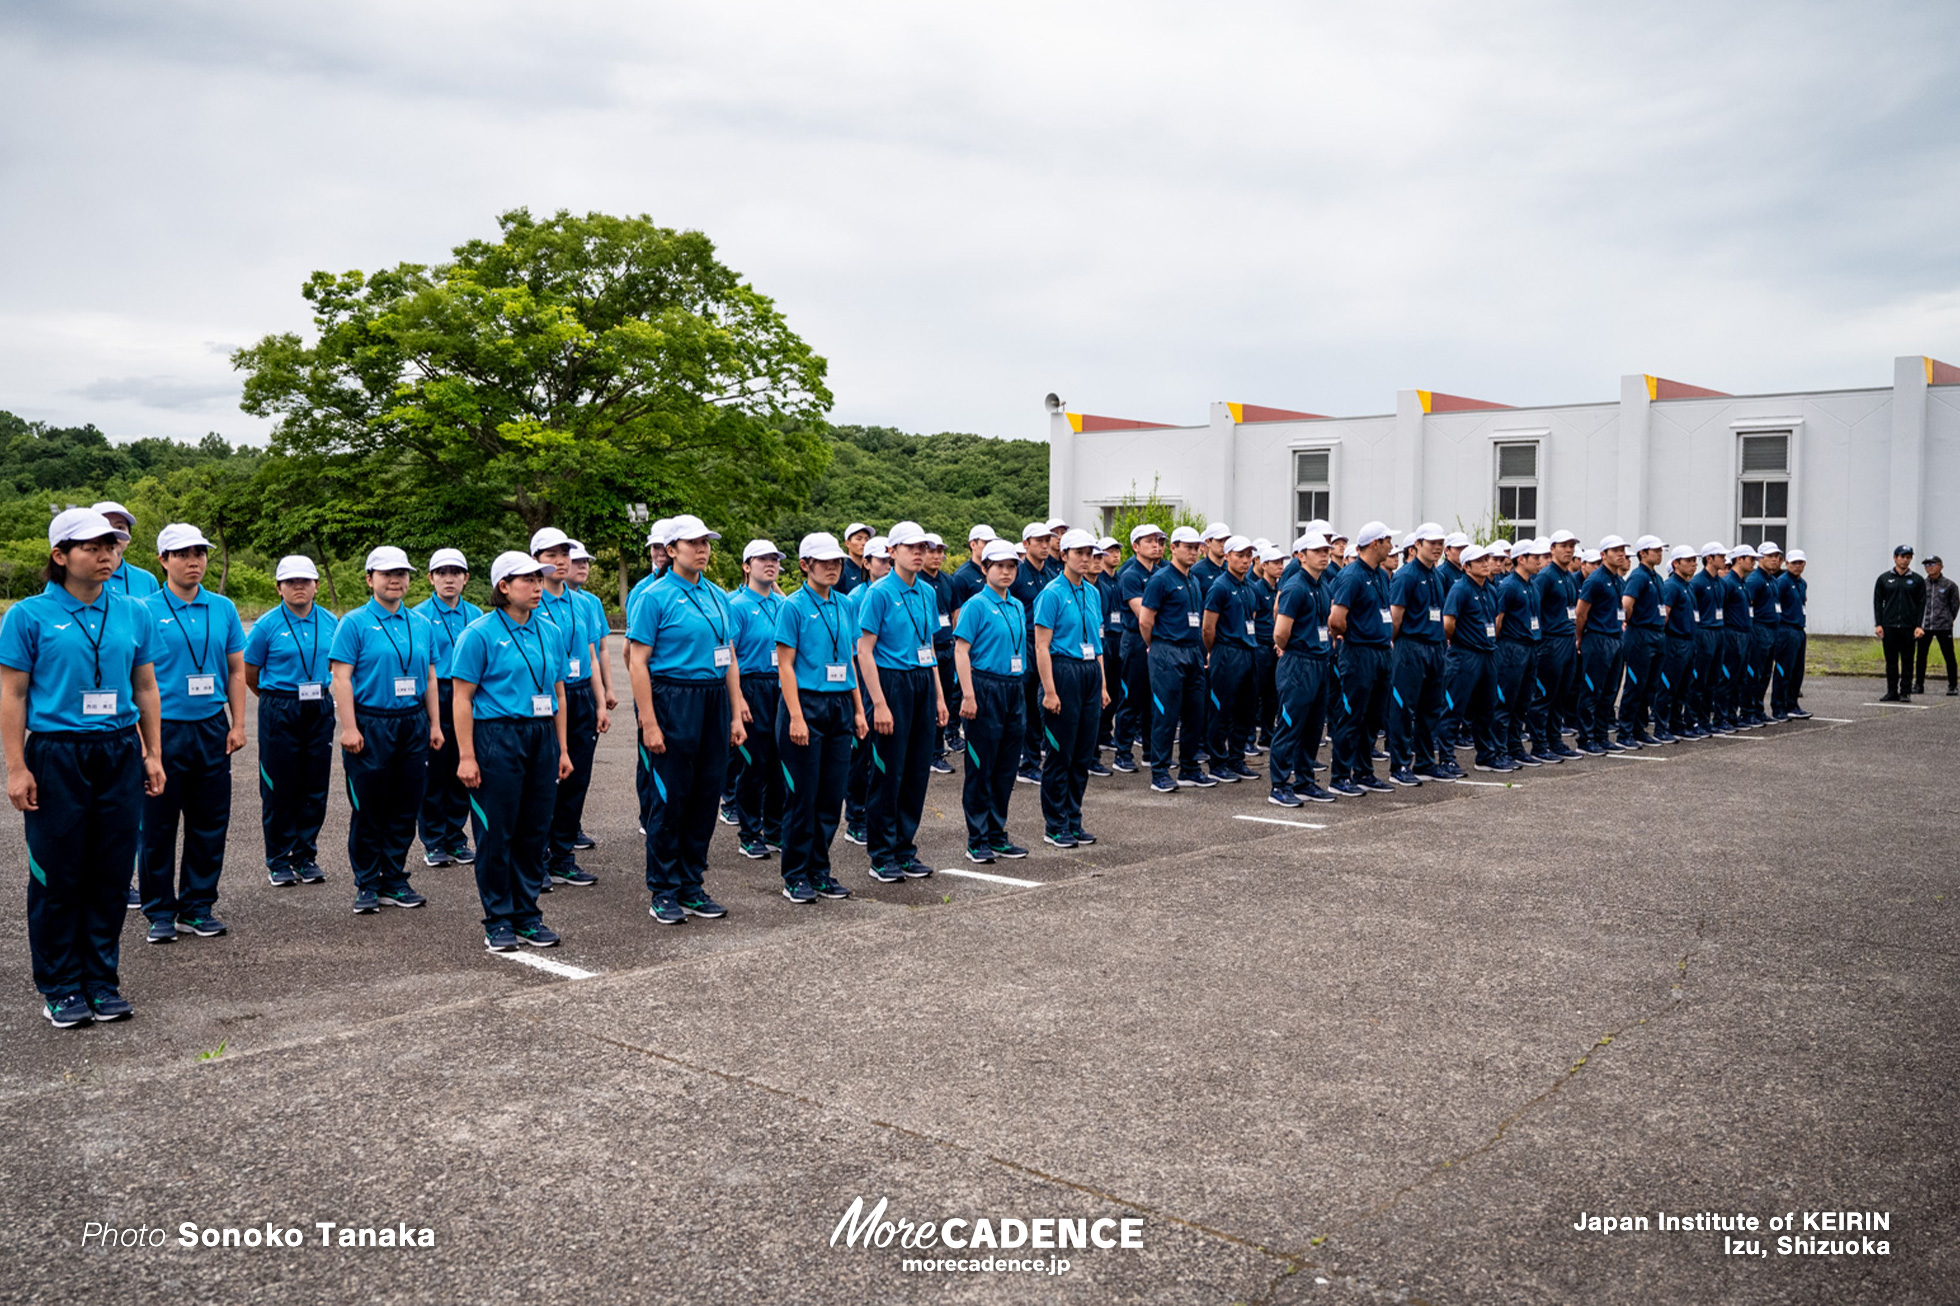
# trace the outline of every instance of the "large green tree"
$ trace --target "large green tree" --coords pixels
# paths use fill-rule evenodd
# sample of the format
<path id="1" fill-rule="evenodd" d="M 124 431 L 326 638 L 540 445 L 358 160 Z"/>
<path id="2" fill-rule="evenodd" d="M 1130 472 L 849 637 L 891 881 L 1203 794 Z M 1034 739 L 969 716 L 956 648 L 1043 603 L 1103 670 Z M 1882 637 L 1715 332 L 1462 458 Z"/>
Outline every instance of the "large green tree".
<path id="1" fill-rule="evenodd" d="M 792 331 L 773 302 L 719 262 L 706 235 L 656 226 L 650 219 L 561 213 L 541 222 L 520 208 L 500 216 L 501 239 L 460 244 L 452 261 L 432 267 L 405 263 L 377 274 L 316 272 L 302 290 L 314 311 L 317 341 L 281 333 L 235 353 L 248 413 L 276 418 L 273 449 L 320 479 L 306 487 L 281 474 L 305 523 L 337 536 L 355 523 L 411 547 L 496 538 L 554 523 L 587 540 L 631 547 L 628 506 L 644 502 L 654 516 L 693 510 L 727 531 L 753 528 L 802 503 L 828 463 L 828 447 L 818 432 L 830 402 L 823 359 Z"/>

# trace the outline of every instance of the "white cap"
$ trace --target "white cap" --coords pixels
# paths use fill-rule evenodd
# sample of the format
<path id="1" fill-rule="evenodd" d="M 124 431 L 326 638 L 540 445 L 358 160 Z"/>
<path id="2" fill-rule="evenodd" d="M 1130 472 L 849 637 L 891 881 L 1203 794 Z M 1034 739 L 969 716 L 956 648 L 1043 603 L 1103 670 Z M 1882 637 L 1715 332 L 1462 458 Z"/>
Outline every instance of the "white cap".
<path id="1" fill-rule="evenodd" d="M 1017 558 L 1025 559 L 1027 551 L 1025 544 L 1014 544 Z"/>
<path id="2" fill-rule="evenodd" d="M 534 532 L 530 539 L 528 551 L 532 556 L 545 550 L 570 545 L 570 536 L 557 527 L 544 527 Z"/>
<path id="3" fill-rule="evenodd" d="M 174 551 L 198 546 L 211 547 L 211 542 L 193 525 L 186 523 L 173 523 L 165 526 L 159 533 L 157 540 L 157 551 L 159 555 Z"/>
<path id="4" fill-rule="evenodd" d="M 827 532 L 815 532 L 804 535 L 799 543 L 798 552 L 800 558 L 815 561 L 841 560 L 847 556 L 845 551 L 834 536 Z"/>
<path id="5" fill-rule="evenodd" d="M 579 540 L 574 539 L 569 541 L 570 548 L 569 561 L 591 561 L 593 556 Z"/>
<path id="6" fill-rule="evenodd" d="M 1044 522 L 1035 521 L 1026 524 L 1021 533 L 1022 542 L 1035 538 L 1047 536 L 1053 534 L 1051 528 Z"/>
<path id="7" fill-rule="evenodd" d="M 1542 537 L 1535 537 L 1524 541 L 1520 541 L 1514 548 L 1513 553 L 1515 557 L 1549 555 L 1550 549 L 1549 541 Z"/>
<path id="8" fill-rule="evenodd" d="M 319 574 L 314 562 L 306 555 L 288 555 L 280 558 L 275 571 L 275 582 L 304 579 L 319 580 Z"/>
<path id="9" fill-rule="evenodd" d="M 1786 563 L 1800 563 L 1807 562 L 1807 554 L 1801 549 L 1790 549 L 1786 556 Z"/>
<path id="10" fill-rule="evenodd" d="M 1740 558 L 1755 558 L 1760 556 L 1757 551 L 1745 543 L 1734 545 L 1729 551 L 1727 556 L 1731 559 Z"/>
<path id="11" fill-rule="evenodd" d="M 1578 543 L 1580 536 L 1568 530 L 1561 529 L 1553 532 L 1550 538 L 1550 543 L 1554 545 L 1562 543 Z"/>
<path id="12" fill-rule="evenodd" d="M 1783 551 L 1780 545 L 1772 540 L 1765 540 L 1759 547 L 1759 556 L 1767 556 L 1773 554 L 1782 555 Z"/>
<path id="13" fill-rule="evenodd" d="M 1711 541 L 1702 546 L 1699 556 L 1705 558 L 1711 556 L 1727 556 L 1727 549 L 1720 541 Z"/>
<path id="14" fill-rule="evenodd" d="M 784 557 L 783 553 L 770 540 L 758 538 L 750 541 L 745 547 L 742 554 L 742 561 L 746 562 L 758 557 Z"/>
<path id="15" fill-rule="evenodd" d="M 1665 541 L 1656 536 L 1650 534 L 1646 534 L 1639 537 L 1635 543 L 1633 550 L 1637 553 L 1653 549 L 1662 549 L 1666 547 Z"/>
<path id="16" fill-rule="evenodd" d="M 946 546 L 943 537 L 934 532 L 926 532 L 924 536 L 924 543 L 930 548 L 943 550 Z"/>
<path id="17" fill-rule="evenodd" d="M 65 541 L 94 540 L 106 535 L 114 536 L 119 542 L 128 543 L 130 535 L 114 526 L 103 513 L 95 509 L 70 508 L 57 515 L 51 520 L 48 530 L 50 548 L 60 545 Z"/>
<path id="18" fill-rule="evenodd" d="M 1225 541 L 1224 549 L 1227 554 L 1255 550 L 1255 546 L 1252 540 L 1242 535 L 1230 535 Z"/>
<path id="19" fill-rule="evenodd" d="M 1258 549 L 1257 554 L 1258 561 L 1262 564 L 1280 560 L 1286 557 L 1286 553 L 1275 545 L 1268 544 Z"/>
<path id="20" fill-rule="evenodd" d="M 428 570 L 433 571 L 444 566 L 451 566 L 459 568 L 467 572 L 469 568 L 463 552 L 454 548 L 443 548 L 435 551 L 429 559 Z"/>
<path id="21" fill-rule="evenodd" d="M 1227 523 L 1219 522 L 1208 523 L 1202 532 L 1202 542 L 1208 542 L 1214 539 L 1230 539 L 1233 533 Z"/>
<path id="22" fill-rule="evenodd" d="M 1467 565 L 1487 556 L 1489 551 L 1482 545 L 1471 544 L 1465 546 L 1460 557 L 1460 563 Z"/>
<path id="23" fill-rule="evenodd" d="M 1322 532 L 1331 543 L 1336 540 L 1347 541 L 1350 537 L 1345 533 L 1328 525 Z"/>
<path id="24" fill-rule="evenodd" d="M 1467 534 L 1460 532 L 1453 532 L 1446 535 L 1444 539 L 1446 548 L 1460 548 L 1468 546 L 1471 542 Z"/>
<path id="25" fill-rule="evenodd" d="M 513 576 L 544 573 L 551 570 L 530 555 L 512 550 L 499 553 L 493 562 L 490 575 L 493 588 L 503 580 Z"/>
<path id="26" fill-rule="evenodd" d="M 1303 533 L 1312 532 L 1317 532 L 1327 537 L 1331 537 L 1332 527 L 1325 519 L 1315 519 L 1304 524 L 1302 529 Z"/>
<path id="27" fill-rule="evenodd" d="M 1378 541 L 1390 538 L 1393 532 L 1381 521 L 1370 521 L 1362 526 L 1353 541 L 1357 548 L 1366 547 Z"/>
<path id="28" fill-rule="evenodd" d="M 1586 549 L 1581 554 L 1581 560 L 1585 562 L 1598 564 L 1603 561 L 1602 551 L 1597 549 Z"/>
<path id="29" fill-rule="evenodd" d="M 1513 547 L 1511 542 L 1501 538 L 1492 541 L 1484 547 L 1485 554 L 1507 558 L 1511 555 Z"/>
<path id="30" fill-rule="evenodd" d="M 1323 533 L 1310 529 L 1293 541 L 1291 551 L 1295 553 L 1305 551 L 1323 549 L 1331 547 L 1327 538 Z"/>
<path id="31" fill-rule="evenodd" d="M 983 523 L 972 526 L 967 537 L 969 543 L 977 541 L 994 541 L 999 537 L 992 526 Z"/>
<path id="32" fill-rule="evenodd" d="M 897 522 L 886 535 L 887 547 L 896 547 L 905 545 L 922 544 L 926 542 L 926 534 L 921 526 L 915 522 L 907 520 Z"/>
<path id="33" fill-rule="evenodd" d="M 121 516 L 133 523 L 135 515 L 127 508 L 118 502 L 105 500 L 95 503 L 90 510 L 105 516 L 113 513 Z"/>
<path id="34" fill-rule="evenodd" d="M 682 514 L 671 519 L 668 534 L 668 542 L 705 539 L 716 540 L 723 538 L 720 534 L 709 529 L 699 517 L 691 514 Z"/>
<path id="35" fill-rule="evenodd" d="M 656 520 L 651 526 L 646 541 L 647 546 L 658 544 L 664 546 L 669 543 L 671 537 L 669 533 L 673 522 L 672 518 L 664 517 Z"/>
<path id="36" fill-rule="evenodd" d="M 1097 540 L 1096 547 L 1103 552 L 1113 548 L 1120 548 L 1120 542 L 1111 536 L 1102 536 Z"/>
<path id="37" fill-rule="evenodd" d="M 1627 543 L 1623 538 L 1617 535 L 1609 534 L 1600 541 L 1598 548 L 1601 554 L 1609 550 L 1617 548 L 1625 548 Z"/>
<path id="38" fill-rule="evenodd" d="M 1071 528 L 1062 535 L 1059 547 L 1064 551 L 1079 548 L 1097 548 L 1097 539 L 1089 531 L 1079 528 Z"/>
<path id="39" fill-rule="evenodd" d="M 996 539 L 988 542 L 982 554 L 982 566 L 1002 561 L 1018 562 L 1020 555 L 1012 542 Z"/>
<path id="40" fill-rule="evenodd" d="M 1667 560 L 1669 564 L 1682 560 L 1692 560 L 1696 556 L 1693 547 L 1681 545 L 1668 550 Z"/>
<path id="41" fill-rule="evenodd" d="M 380 546 L 368 552 L 364 564 L 364 570 L 369 572 L 378 571 L 411 570 L 411 564 L 405 552 L 400 548 L 393 546 Z"/>
<path id="42" fill-rule="evenodd" d="M 884 536 L 874 536 L 865 544 L 864 555 L 869 558 L 880 558 L 887 559 L 891 558 L 889 540 Z"/>
<path id="43" fill-rule="evenodd" d="M 1412 534 L 1410 538 L 1416 541 L 1447 541 L 1447 536 L 1439 524 L 1432 522 L 1425 522 L 1418 526 Z"/>
<path id="44" fill-rule="evenodd" d="M 1051 533 L 1059 534 L 1065 532 L 1068 528 L 1068 523 L 1059 517 L 1048 520 L 1047 525 Z"/>
<path id="45" fill-rule="evenodd" d="M 1197 530 L 1188 526 L 1181 526 L 1174 529 L 1170 537 L 1171 544 L 1186 543 L 1198 544 L 1204 541 Z"/>
<path id="46" fill-rule="evenodd" d="M 1251 542 L 1256 550 L 1262 550 L 1272 546 L 1272 541 L 1264 537 L 1253 537 Z"/>
<path id="47" fill-rule="evenodd" d="M 1164 537 L 1165 533 L 1159 526 L 1149 522 L 1142 522 L 1133 527 L 1129 535 L 1132 546 L 1147 537 L 1154 536 Z"/>
<path id="48" fill-rule="evenodd" d="M 864 522 L 852 522 L 847 527 L 843 536 L 847 540 L 851 537 L 861 532 L 873 533 L 873 528 Z"/>

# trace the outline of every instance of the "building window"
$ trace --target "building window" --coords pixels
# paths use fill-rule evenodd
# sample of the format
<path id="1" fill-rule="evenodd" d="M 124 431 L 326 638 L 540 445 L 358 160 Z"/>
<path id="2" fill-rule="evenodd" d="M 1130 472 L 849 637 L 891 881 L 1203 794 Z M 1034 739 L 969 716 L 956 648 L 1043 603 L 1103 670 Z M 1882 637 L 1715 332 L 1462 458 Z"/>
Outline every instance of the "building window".
<path id="1" fill-rule="evenodd" d="M 1295 454 L 1295 510 L 1294 531 L 1296 536 L 1304 531 L 1309 521 L 1331 521 L 1331 449 L 1298 450 Z"/>
<path id="2" fill-rule="evenodd" d="M 1495 508 L 1497 533 L 1512 542 L 1536 536 L 1539 519 L 1538 504 L 1538 463 L 1539 447 L 1535 441 L 1496 444 Z"/>
<path id="3" fill-rule="evenodd" d="M 1757 546 L 1767 539 L 1782 541 L 1788 537 L 1789 507 L 1789 455 L 1790 433 L 1742 435 L 1738 495 L 1737 542 Z"/>

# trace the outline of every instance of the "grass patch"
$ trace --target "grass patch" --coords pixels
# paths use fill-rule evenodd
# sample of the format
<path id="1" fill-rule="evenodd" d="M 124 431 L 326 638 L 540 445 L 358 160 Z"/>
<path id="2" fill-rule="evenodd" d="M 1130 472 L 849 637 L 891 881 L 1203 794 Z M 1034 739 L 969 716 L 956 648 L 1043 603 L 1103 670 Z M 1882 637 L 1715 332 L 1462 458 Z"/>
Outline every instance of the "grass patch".
<path id="1" fill-rule="evenodd" d="M 1882 643 L 1874 637 L 1811 634 L 1806 641 L 1806 676 L 1838 675 L 1884 678 L 1885 668 Z"/>

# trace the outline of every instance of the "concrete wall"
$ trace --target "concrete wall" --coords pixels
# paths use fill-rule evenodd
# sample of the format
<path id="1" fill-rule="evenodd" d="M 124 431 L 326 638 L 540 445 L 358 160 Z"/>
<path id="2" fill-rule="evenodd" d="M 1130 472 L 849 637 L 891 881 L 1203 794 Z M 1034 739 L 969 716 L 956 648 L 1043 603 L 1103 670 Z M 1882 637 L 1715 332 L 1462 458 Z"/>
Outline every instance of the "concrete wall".
<path id="1" fill-rule="evenodd" d="M 1928 386 L 1926 361 L 1917 355 L 1896 359 L 1891 388 L 1651 400 L 1644 375 L 1624 377 L 1619 402 L 1424 413 L 1416 390 L 1399 392 L 1393 415 L 1239 424 L 1225 403 L 1212 404 L 1204 426 L 1075 433 L 1063 413 L 1051 419 L 1051 510 L 1073 521 L 1099 521 L 1102 508 L 1157 485 L 1160 495 L 1250 535 L 1285 541 L 1293 531 L 1293 451 L 1317 446 L 1332 449 L 1332 517 L 1349 530 L 1372 518 L 1405 530 L 1427 519 L 1468 528 L 1492 515 L 1497 442 L 1538 441 L 1540 530 L 1571 529 L 1590 542 L 1612 532 L 1631 538 L 1649 532 L 1698 547 L 1709 540 L 1732 541 L 1737 527 L 1740 436 L 1757 431 L 1791 432 L 1791 527 L 1783 544 L 1810 553 L 1811 629 L 1829 634 L 1869 630 L 1871 584 L 1898 542 L 1911 542 L 1920 553 L 1960 554 L 1960 385 Z"/>

